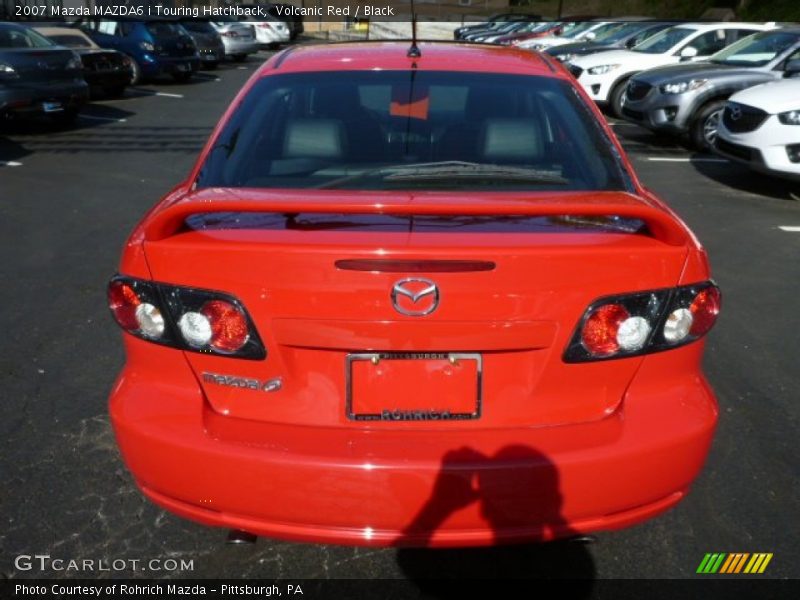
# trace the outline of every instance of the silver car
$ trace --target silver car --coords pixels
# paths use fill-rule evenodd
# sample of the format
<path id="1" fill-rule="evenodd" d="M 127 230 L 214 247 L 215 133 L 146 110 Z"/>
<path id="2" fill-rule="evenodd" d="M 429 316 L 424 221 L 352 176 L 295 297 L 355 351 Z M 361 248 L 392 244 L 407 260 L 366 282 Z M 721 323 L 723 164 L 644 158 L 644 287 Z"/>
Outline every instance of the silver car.
<path id="1" fill-rule="evenodd" d="M 693 146 L 701 150 L 708 150 L 713 146 L 718 126 L 727 98 L 737 91 L 784 77 L 784 67 L 789 60 L 800 58 L 800 26 L 757 33 L 744 38 L 713 55 L 705 62 L 686 63 L 652 69 L 633 76 L 629 82 L 623 97 L 622 117 L 654 131 L 679 135 L 688 134 Z"/>
<path id="2" fill-rule="evenodd" d="M 212 25 L 221 36 L 224 47 L 224 51 L 225 57 L 230 58 L 239 62 L 244 61 L 249 54 L 253 54 L 258 52 L 260 46 L 255 35 L 254 27 L 240 22 L 236 18 L 215 17 L 216 20 L 211 22 Z"/>

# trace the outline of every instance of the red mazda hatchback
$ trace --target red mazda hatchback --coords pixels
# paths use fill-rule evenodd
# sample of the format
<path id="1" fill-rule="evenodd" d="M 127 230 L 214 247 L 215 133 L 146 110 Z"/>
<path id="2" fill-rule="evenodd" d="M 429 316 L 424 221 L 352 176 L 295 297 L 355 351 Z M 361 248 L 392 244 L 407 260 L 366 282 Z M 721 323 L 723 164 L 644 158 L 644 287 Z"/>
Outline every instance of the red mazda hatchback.
<path id="1" fill-rule="evenodd" d="M 639 182 L 616 139 L 594 106 L 563 68 L 548 57 L 510 49 L 453 44 L 392 42 L 299 47 L 277 54 L 259 69 L 229 107 L 190 174 L 145 216 L 126 244 L 118 274 L 109 283 L 109 305 L 124 334 L 127 362 L 111 394 L 110 413 L 122 455 L 145 496 L 170 511 L 199 522 L 279 538 L 348 544 L 458 546 L 550 539 L 627 526 L 652 517 L 681 501 L 705 460 L 717 419 L 717 402 L 700 368 L 705 336 L 716 320 L 721 301 L 701 245 L 676 215 Z"/>

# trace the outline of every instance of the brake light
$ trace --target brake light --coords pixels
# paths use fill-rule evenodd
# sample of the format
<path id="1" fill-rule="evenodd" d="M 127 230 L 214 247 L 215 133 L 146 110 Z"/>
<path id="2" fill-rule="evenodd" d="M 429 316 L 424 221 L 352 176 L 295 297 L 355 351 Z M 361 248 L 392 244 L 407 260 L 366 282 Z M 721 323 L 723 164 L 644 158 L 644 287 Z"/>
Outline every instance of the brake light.
<path id="1" fill-rule="evenodd" d="M 620 326 L 629 316 L 628 311 L 621 304 L 609 304 L 601 307 L 591 313 L 584 324 L 581 334 L 581 343 L 593 354 L 599 356 L 612 354 L 620 349 L 617 337 Z"/>
<path id="2" fill-rule="evenodd" d="M 127 332 L 143 339 L 184 350 L 250 359 L 262 359 L 266 357 L 266 351 L 251 320 L 243 306 L 236 298 L 221 292 L 165 284 L 115 275 L 109 284 L 108 292 L 109 306 L 116 321 Z"/>
<path id="3" fill-rule="evenodd" d="M 116 321 L 124 329 L 130 331 L 138 329 L 138 323 L 136 319 L 136 309 L 142 302 L 132 287 L 128 284 L 122 281 L 112 281 L 109 286 L 108 291 L 109 306 Z"/>
<path id="4" fill-rule="evenodd" d="M 718 288 L 710 287 L 699 292 L 691 303 L 689 310 L 692 316 L 693 320 L 690 333 L 696 336 L 701 336 L 708 332 L 713 326 L 719 313 L 720 307 L 720 294 Z"/>
<path id="5" fill-rule="evenodd" d="M 245 316 L 237 307 L 230 303 L 222 300 L 213 300 L 204 305 L 200 312 L 209 320 L 211 331 L 210 345 L 222 352 L 234 352 L 240 349 L 247 341 L 249 334 L 247 322 Z"/>
<path id="6" fill-rule="evenodd" d="M 591 304 L 578 325 L 564 354 L 564 362 L 581 362 L 633 356 L 670 349 L 695 341 L 710 331 L 719 313 L 721 302 L 720 290 L 711 281 L 687 286 L 621 295 L 599 299 Z"/>

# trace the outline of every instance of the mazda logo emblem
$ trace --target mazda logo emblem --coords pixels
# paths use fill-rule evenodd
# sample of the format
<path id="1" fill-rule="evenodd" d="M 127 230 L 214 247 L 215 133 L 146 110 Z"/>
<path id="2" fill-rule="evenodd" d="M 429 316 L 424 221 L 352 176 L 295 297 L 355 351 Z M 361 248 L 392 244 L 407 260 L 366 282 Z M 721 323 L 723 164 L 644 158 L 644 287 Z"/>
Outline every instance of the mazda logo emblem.
<path id="1" fill-rule="evenodd" d="M 395 283 L 391 291 L 391 298 L 393 306 L 399 313 L 409 316 L 422 316 L 430 314 L 438 307 L 440 296 L 438 287 L 433 281 L 423 278 L 406 278 Z"/>
<path id="2" fill-rule="evenodd" d="M 735 105 L 730 108 L 730 118 L 734 121 L 736 121 L 740 119 L 742 115 L 742 109 L 738 106 Z"/>

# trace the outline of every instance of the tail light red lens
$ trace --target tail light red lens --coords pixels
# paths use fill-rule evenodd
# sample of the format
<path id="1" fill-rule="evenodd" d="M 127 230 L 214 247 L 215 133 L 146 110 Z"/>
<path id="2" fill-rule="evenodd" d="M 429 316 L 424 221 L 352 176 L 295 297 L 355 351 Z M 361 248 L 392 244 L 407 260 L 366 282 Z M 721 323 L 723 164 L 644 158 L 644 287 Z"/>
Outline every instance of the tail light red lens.
<path id="1" fill-rule="evenodd" d="M 715 287 L 709 287 L 702 290 L 696 295 L 689 308 L 693 318 L 690 333 L 696 336 L 701 336 L 707 333 L 713 327 L 719 313 L 721 305 L 721 299 L 719 290 Z"/>
<path id="2" fill-rule="evenodd" d="M 618 351 L 620 347 L 617 338 L 620 326 L 630 315 L 622 304 L 608 304 L 598 308 L 590 314 L 583 326 L 581 334 L 581 341 L 585 348 L 591 353 L 598 356 L 610 355 Z"/>
<path id="3" fill-rule="evenodd" d="M 210 345 L 220 351 L 228 353 L 235 352 L 244 346 L 249 336 L 249 330 L 246 318 L 242 312 L 231 303 L 221 300 L 212 300 L 204 305 L 200 312 L 208 319 L 211 327 L 211 336 Z"/>
<path id="4" fill-rule="evenodd" d="M 108 290 L 110 308 L 118 324 L 129 333 L 149 341 L 189 351 L 258 360 L 266 357 L 266 351 L 254 325 L 243 305 L 234 297 L 226 293 L 165 284 L 116 275 L 111 281 Z"/>
<path id="5" fill-rule="evenodd" d="M 142 302 L 131 285 L 122 281 L 112 281 L 108 289 L 108 296 L 109 306 L 116 321 L 124 329 L 130 331 L 137 330 L 139 326 L 136 317 L 136 309 Z"/>
<path id="6" fill-rule="evenodd" d="M 720 311 L 721 299 L 719 290 L 712 281 L 686 286 L 602 298 L 592 303 L 579 323 L 564 354 L 564 362 L 582 362 L 627 357 L 666 350 L 684 345 L 700 338 L 712 328 Z"/>

